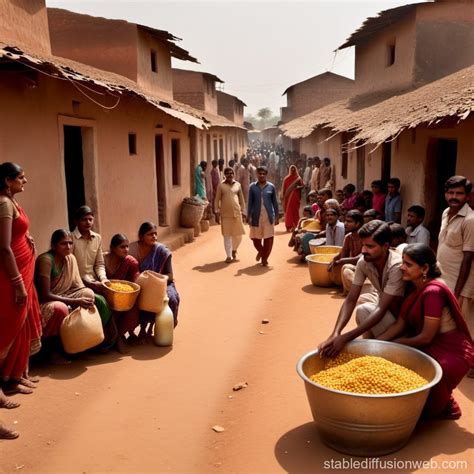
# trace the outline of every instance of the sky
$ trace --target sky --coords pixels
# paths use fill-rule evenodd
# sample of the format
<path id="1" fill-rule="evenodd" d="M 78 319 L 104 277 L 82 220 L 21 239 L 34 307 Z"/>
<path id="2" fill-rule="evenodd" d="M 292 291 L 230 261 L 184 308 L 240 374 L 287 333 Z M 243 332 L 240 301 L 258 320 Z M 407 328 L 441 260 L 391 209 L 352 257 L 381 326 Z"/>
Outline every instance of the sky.
<path id="1" fill-rule="evenodd" d="M 411 3 L 420 3 L 420 0 L 404 1 L 379 0 L 361 1 L 356 0 L 256 1 L 241 1 L 221 0 L 217 2 L 199 1 L 131 0 L 46 0 L 46 6 L 62 8 L 91 15 L 124 20 L 167 31 L 183 40 L 177 44 L 199 60 L 198 64 L 173 59 L 173 67 L 209 72 L 223 80 L 222 90 L 237 96 L 246 103 L 245 114 L 255 115 L 260 108 L 268 107 L 278 116 L 280 107 L 286 106 L 286 97 L 281 95 L 288 86 L 327 71 L 354 78 L 354 47 L 334 52 L 363 22 L 367 17 L 374 16 L 380 11 Z"/>

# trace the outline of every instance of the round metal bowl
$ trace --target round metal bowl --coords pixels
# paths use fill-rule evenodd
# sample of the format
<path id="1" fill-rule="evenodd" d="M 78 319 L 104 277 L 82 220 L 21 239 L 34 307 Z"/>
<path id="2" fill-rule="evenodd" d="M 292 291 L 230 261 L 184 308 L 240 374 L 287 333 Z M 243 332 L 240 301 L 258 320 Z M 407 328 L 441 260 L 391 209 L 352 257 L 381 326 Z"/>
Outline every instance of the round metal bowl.
<path id="1" fill-rule="evenodd" d="M 129 311 L 134 305 L 140 292 L 141 288 L 137 283 L 121 280 L 115 280 L 113 279 L 106 283 L 103 283 L 104 291 L 104 295 L 111 309 L 117 311 Z M 123 292 L 114 290 L 108 286 L 109 282 L 113 284 L 113 282 L 126 284 L 134 288 L 134 290 L 130 292 Z"/>
<path id="2" fill-rule="evenodd" d="M 311 254 L 337 254 L 341 251 L 342 247 L 340 246 L 336 246 L 318 245 L 321 240 L 319 239 L 313 239 L 309 241 L 309 245 L 311 252 Z"/>
<path id="3" fill-rule="evenodd" d="M 357 340 L 347 343 L 343 351 L 358 354 L 380 356 L 388 360 L 413 370 L 430 382 L 415 390 L 396 394 L 376 395 L 349 393 L 331 389 L 312 382 L 308 377 L 324 369 L 325 359 L 320 357 L 317 350 L 305 354 L 297 363 L 297 372 L 304 381 L 307 396 L 316 425 L 323 442 L 337 451 L 351 455 L 371 457 L 385 455 L 401 449 L 408 441 L 419 418 L 431 387 L 438 383 L 442 375 L 442 369 L 434 359 L 422 352 L 410 347 L 390 342 L 369 339 L 365 340 Z"/>
<path id="4" fill-rule="evenodd" d="M 342 265 L 336 265 L 331 269 L 333 270 L 329 271 L 330 278 L 334 285 L 338 286 L 342 286 Z"/>
<path id="5" fill-rule="evenodd" d="M 328 272 L 328 267 L 331 262 L 336 254 L 335 253 L 331 254 L 326 253 L 324 254 L 314 254 L 306 256 L 305 260 L 308 264 L 308 267 L 311 281 L 313 285 L 321 287 L 329 287 L 333 286 L 333 282 L 331 278 L 330 272 Z"/>

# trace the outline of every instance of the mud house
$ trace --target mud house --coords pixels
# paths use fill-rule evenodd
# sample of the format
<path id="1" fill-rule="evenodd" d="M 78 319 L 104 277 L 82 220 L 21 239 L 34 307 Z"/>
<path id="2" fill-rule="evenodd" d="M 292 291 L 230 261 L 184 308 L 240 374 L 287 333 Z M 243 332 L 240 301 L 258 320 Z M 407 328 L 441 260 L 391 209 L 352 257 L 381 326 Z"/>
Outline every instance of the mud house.
<path id="1" fill-rule="evenodd" d="M 84 203 L 91 205 L 96 213 L 96 226 L 107 242 L 115 232 L 124 232 L 133 240 L 141 221 L 150 220 L 159 224 L 160 239 L 179 227 L 179 206 L 183 197 L 191 194 L 190 165 L 190 129 L 210 127 L 200 111 L 172 99 L 171 57 L 195 62 L 188 52 L 176 45 L 177 38 L 167 32 L 118 20 L 108 20 L 45 7 L 44 0 L 1 0 L 0 5 L 0 98 L 4 119 L 0 136 L 1 161 L 15 161 L 23 166 L 29 179 L 27 190 L 20 198 L 31 220 L 31 229 L 40 250 L 46 249 L 53 229 L 72 225 L 71 216 L 75 208 Z"/>
<path id="2" fill-rule="evenodd" d="M 348 97 L 353 94 L 354 84 L 354 80 L 329 72 L 325 72 L 290 86 L 284 91 L 282 95 L 286 95 L 287 106 L 281 108 L 281 122 L 285 123 L 299 117 L 303 116 L 332 102 Z"/>
<path id="3" fill-rule="evenodd" d="M 355 46 L 355 92 L 350 98 L 334 102 L 281 126 L 285 135 L 298 140 L 300 153 L 331 157 L 336 166 L 338 188 L 351 181 L 360 190 L 370 187 L 371 180 L 396 176 L 402 180 L 402 195 L 406 208 L 413 204 L 423 204 L 427 209 L 427 221 L 435 234 L 444 203 L 442 185 L 446 178 L 456 173 L 474 177 L 473 142 L 474 121 L 472 113 L 474 106 L 474 48 L 465 46 L 474 44 L 474 3 L 457 1 L 414 4 L 383 11 L 376 17 L 368 19 L 339 49 Z"/>
<path id="4" fill-rule="evenodd" d="M 191 135 L 192 147 L 192 162 L 196 164 L 201 161 L 210 161 L 223 158 L 226 163 L 236 155 L 240 157 L 246 151 L 247 143 L 247 131 L 243 124 L 243 109 L 244 103 L 239 99 L 228 94 L 221 93 L 216 90 L 216 83 L 224 83 L 221 79 L 210 73 L 173 68 L 173 84 L 174 98 L 202 111 L 204 116 L 211 126 L 208 130 L 194 130 Z M 235 111 L 230 113 L 230 109 Z"/>

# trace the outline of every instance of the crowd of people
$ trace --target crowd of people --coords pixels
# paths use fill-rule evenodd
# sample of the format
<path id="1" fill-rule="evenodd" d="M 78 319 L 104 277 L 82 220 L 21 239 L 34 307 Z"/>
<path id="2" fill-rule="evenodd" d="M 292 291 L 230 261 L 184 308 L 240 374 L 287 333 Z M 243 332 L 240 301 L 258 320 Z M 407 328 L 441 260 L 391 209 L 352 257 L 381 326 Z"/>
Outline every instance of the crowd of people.
<path id="1" fill-rule="evenodd" d="M 12 394 L 31 394 L 40 380 L 29 375 L 29 360 L 38 353 L 53 364 L 68 364 L 71 358 L 64 352 L 60 337 L 60 329 L 64 320 L 74 308 L 97 308 L 103 326 L 104 340 L 96 350 L 104 352 L 113 347 L 121 353 L 128 352 L 130 343 L 143 343 L 152 334 L 155 314 L 139 310 L 137 306 L 125 312 L 112 311 L 106 301 L 104 284 L 113 279 L 135 282 L 142 271 L 150 270 L 167 276 L 167 295 L 176 327 L 180 299 L 174 283 L 171 251 L 157 240 L 157 225 L 150 222 L 143 223 L 138 230 L 138 240 L 131 243 L 125 235 L 118 233 L 111 240 L 108 254 L 104 252 L 101 235 L 93 231 L 95 214 L 89 206 L 81 206 L 75 213 L 75 229 L 71 232 L 65 229 L 58 229 L 52 232 L 50 250 L 36 257 L 35 243 L 28 230 L 29 222 L 27 216 L 14 197 L 23 191 L 27 180 L 20 165 L 6 162 L 0 165 L 0 299 L 2 303 L 0 322 L 0 408 L 13 409 L 20 404 L 7 397 Z M 0 421 L 0 439 L 16 439 L 19 433 L 5 427 Z M 140 327 L 139 334 L 134 333 Z"/>
<path id="2" fill-rule="evenodd" d="M 321 355 L 335 357 L 348 342 L 358 337 L 374 338 L 400 343 L 421 349 L 439 362 L 443 370 L 443 378 L 431 391 L 422 416 L 429 418 L 459 419 L 462 411 L 451 394 L 466 374 L 473 377 L 474 352 L 470 329 L 473 325 L 474 311 L 474 212 L 469 203 L 472 190 L 472 183 L 464 176 L 452 176 L 445 184 L 445 196 L 448 207 L 441 217 L 441 230 L 436 239 L 423 224 L 426 209 L 417 204 L 409 206 L 406 216 L 407 228 L 401 225 L 403 205 L 400 193 L 400 180 L 394 177 L 385 182 L 378 180 L 371 182 L 371 189 L 357 193 L 354 184 L 348 184 L 340 190 L 333 191 L 326 169 L 322 181 L 318 178 L 325 160 L 313 162 L 310 158 L 302 178 L 296 166 L 292 165 L 283 183 L 283 199 L 286 229 L 292 234 L 288 244 L 304 258 L 317 245 L 338 246 L 339 250 L 327 270 L 340 272 L 345 298 L 332 333 L 319 347 Z M 343 333 L 354 311 L 357 327 Z M 307 200 L 301 219 L 299 213 L 304 193 Z"/>
<path id="3" fill-rule="evenodd" d="M 329 158 L 302 161 L 280 150 L 257 143 L 238 161 L 232 159 L 226 167 L 223 160 L 212 161 L 210 172 L 205 161 L 196 166 L 194 178 L 196 195 L 209 202 L 208 211 L 220 224 L 227 264 L 236 261 L 238 249 L 245 231 L 244 222 L 249 223 L 249 236 L 256 250 L 256 261 L 267 267 L 273 244 L 274 228 L 278 224 L 282 207 L 286 230 L 291 234 L 289 245 L 303 257 L 311 252 L 311 246 L 327 245 L 341 248 L 329 266 L 328 271 L 340 271 L 345 298 L 332 332 L 318 347 L 322 355 L 333 357 L 341 351 L 346 343 L 359 336 L 391 341 L 419 348 L 436 359 L 443 369 L 442 381 L 431 390 L 423 416 L 457 419 L 462 413 L 451 393 L 466 374 L 473 375 L 474 352 L 470 329 L 474 315 L 474 211 L 469 203 L 473 184 L 464 176 L 452 176 L 445 184 L 446 209 L 442 214 L 436 254 L 434 245 L 435 239 L 423 224 L 426 209 L 417 204 L 409 206 L 406 212 L 407 228 L 401 227 L 403 208 L 399 178 L 372 181 L 371 190 L 357 192 L 353 183 L 335 191 L 335 170 Z M 135 282 L 142 271 L 152 270 L 168 277 L 167 293 L 176 326 L 180 298 L 174 283 L 170 251 L 157 241 L 157 226 L 149 221 L 138 228 L 138 240 L 131 243 L 125 235 L 118 233 L 111 240 L 108 253 L 104 254 L 101 236 L 93 231 L 95 213 L 86 205 L 76 211 L 74 232 L 61 228 L 52 233 L 50 250 L 36 257 L 34 242 L 28 231 L 28 218 L 14 197 L 23 190 L 27 181 L 21 166 L 5 162 L 0 167 L 0 293 L 2 301 L 2 317 L 0 321 L 0 408 L 14 409 L 19 405 L 6 396 L 15 393 L 32 393 L 38 382 L 28 371 L 30 357 L 41 350 L 54 363 L 68 363 L 69 359 L 62 349 L 58 329 L 73 308 L 95 306 L 100 314 L 105 337 L 100 349 L 105 351 L 112 347 L 123 353 L 129 344 L 144 341 L 153 331 L 154 314 L 141 311 L 136 307 L 118 314 L 110 309 L 104 296 L 104 285 L 110 278 Z M 13 439 L 19 435 L 0 423 L 0 438 Z M 344 333 L 354 311 L 357 327 Z M 300 218 L 303 198 L 307 201 Z"/>

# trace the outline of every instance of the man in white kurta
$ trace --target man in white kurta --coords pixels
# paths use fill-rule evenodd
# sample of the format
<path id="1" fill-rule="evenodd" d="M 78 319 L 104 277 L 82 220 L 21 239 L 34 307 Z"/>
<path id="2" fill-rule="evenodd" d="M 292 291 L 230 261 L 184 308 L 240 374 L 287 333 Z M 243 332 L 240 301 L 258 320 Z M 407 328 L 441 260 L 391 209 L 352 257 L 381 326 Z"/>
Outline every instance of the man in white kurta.
<path id="1" fill-rule="evenodd" d="M 218 185 L 214 203 L 216 215 L 220 217 L 221 229 L 224 240 L 224 246 L 226 253 L 226 263 L 230 263 L 237 258 L 237 250 L 245 233 L 242 219 L 245 206 L 244 198 L 241 185 L 234 178 L 234 170 L 228 166 L 224 171 L 225 180 Z"/>

